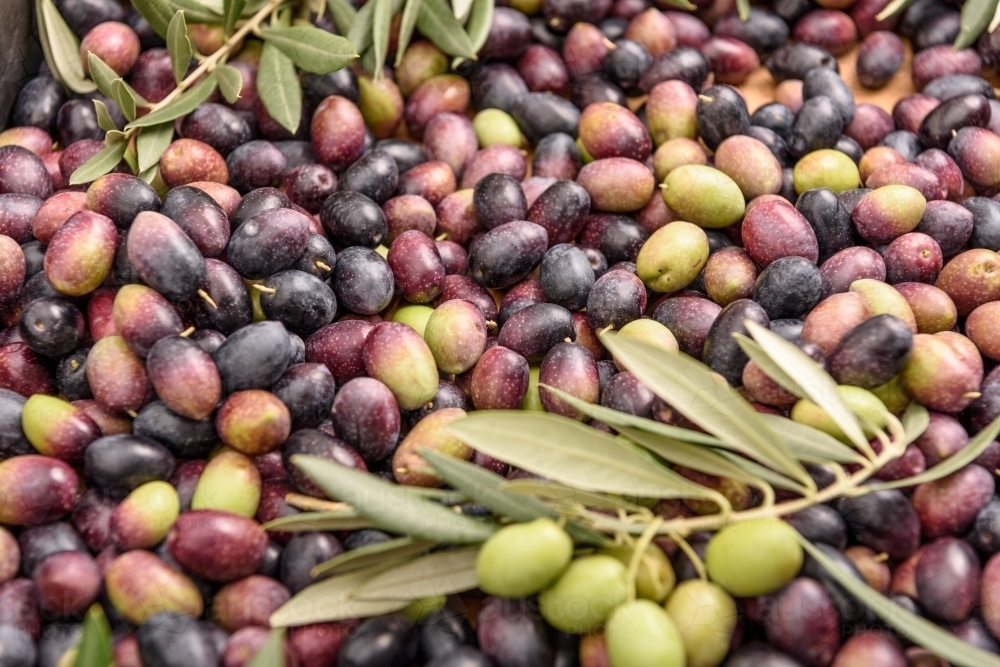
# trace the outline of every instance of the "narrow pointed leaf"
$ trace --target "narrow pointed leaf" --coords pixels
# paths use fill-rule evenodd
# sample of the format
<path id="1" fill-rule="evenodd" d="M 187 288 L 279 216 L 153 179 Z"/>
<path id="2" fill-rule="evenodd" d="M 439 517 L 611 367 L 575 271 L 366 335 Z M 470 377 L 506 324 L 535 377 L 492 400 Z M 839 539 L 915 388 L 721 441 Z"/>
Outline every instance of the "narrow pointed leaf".
<path id="1" fill-rule="evenodd" d="M 174 9 L 184 9 L 187 19 L 194 23 L 219 23 L 224 11 L 223 0 L 168 0 Z"/>
<path id="2" fill-rule="evenodd" d="M 882 21 L 900 12 L 908 6 L 913 0 L 893 0 L 887 6 L 876 15 L 876 21 Z"/>
<path id="3" fill-rule="evenodd" d="M 671 353 L 618 337 L 612 333 L 601 334 L 601 341 L 614 357 L 657 395 L 701 428 L 729 444 L 731 448 L 746 454 L 766 465 L 809 486 L 813 482 L 801 464 L 795 459 L 779 437 L 761 418 L 754 408 L 727 383 L 699 362 L 681 353 Z"/>
<path id="4" fill-rule="evenodd" d="M 912 401 L 907 408 L 901 419 L 902 426 L 906 435 L 906 440 L 905 444 L 910 444 L 916 440 L 928 427 L 930 419 L 928 410 L 920 404 Z"/>
<path id="5" fill-rule="evenodd" d="M 464 24 L 472 5 L 473 0 L 451 0 L 453 15 L 456 20 Z"/>
<path id="6" fill-rule="evenodd" d="M 835 380 L 820 367 L 815 361 L 796 346 L 757 324 L 749 321 L 745 324 L 753 338 L 761 348 L 802 390 L 808 398 L 822 408 L 860 452 L 870 452 L 870 445 L 856 417 L 840 396 Z"/>
<path id="7" fill-rule="evenodd" d="M 111 628 L 100 604 L 96 603 L 91 606 L 86 615 L 83 622 L 82 634 L 75 659 L 72 667 L 109 667 L 113 661 Z"/>
<path id="8" fill-rule="evenodd" d="M 346 36 L 350 31 L 354 22 L 357 11 L 348 0 L 327 0 L 328 8 L 339 32 Z"/>
<path id="9" fill-rule="evenodd" d="M 418 452 L 435 468 L 448 485 L 465 492 L 473 502 L 484 505 L 496 514 L 521 522 L 525 522 L 544 517 L 559 520 L 559 513 L 537 498 L 516 495 L 503 489 L 508 484 L 506 479 L 475 464 L 438 453 L 432 450 L 422 450 Z M 564 527 L 575 541 L 586 544 L 601 545 L 608 541 L 604 536 L 572 521 L 568 521 Z"/>
<path id="10" fill-rule="evenodd" d="M 121 141 L 103 149 L 82 165 L 70 176 L 69 184 L 74 185 L 88 183 L 110 172 L 120 162 L 127 147 L 127 142 Z"/>
<path id="11" fill-rule="evenodd" d="M 766 353 L 756 341 L 736 332 L 734 339 L 747 356 L 760 367 L 762 371 L 784 389 L 798 398 L 806 397 L 805 391 Z"/>
<path id="12" fill-rule="evenodd" d="M 112 89 L 114 94 L 112 98 L 119 106 L 123 114 L 128 121 L 134 121 L 136 117 L 136 102 L 129 89 L 126 85 L 123 79 L 119 78 L 112 83 Z"/>
<path id="13" fill-rule="evenodd" d="M 499 486 L 500 490 L 523 496 L 532 496 L 554 502 L 557 508 L 575 504 L 581 505 L 589 509 L 600 509 L 616 511 L 620 509 L 628 513 L 637 513 L 643 510 L 641 506 L 613 495 L 603 494 L 575 489 L 551 480 L 527 479 L 506 480 Z"/>
<path id="14" fill-rule="evenodd" d="M 113 85 L 115 80 L 120 79 L 116 72 L 109 66 L 98 56 L 91 51 L 88 55 L 88 64 L 91 72 L 91 76 L 100 92 L 109 98 L 115 99 Z"/>
<path id="15" fill-rule="evenodd" d="M 426 552 L 437 545 L 432 542 L 417 540 L 407 537 L 401 537 L 351 550 L 314 567 L 311 572 L 311 577 L 316 578 L 344 574 L 366 568 L 376 564 L 409 557 Z"/>
<path id="16" fill-rule="evenodd" d="M 246 0 L 224 0 L 223 6 L 224 10 L 224 27 L 226 34 L 231 34 L 237 21 L 241 15 L 246 4 Z"/>
<path id="17" fill-rule="evenodd" d="M 994 11 L 994 14 L 987 29 L 988 33 L 993 33 L 997 28 L 1000 24 L 1000 4 L 998 4 Z"/>
<path id="18" fill-rule="evenodd" d="M 753 461 L 733 452 L 725 451 L 718 451 L 719 455 L 725 458 L 734 465 L 742 469 L 748 473 L 761 479 L 773 487 L 795 492 L 805 496 L 807 490 L 803 486 Z"/>
<path id="19" fill-rule="evenodd" d="M 237 69 L 228 65 L 219 65 L 214 69 L 213 74 L 218 83 L 219 89 L 224 98 L 229 104 L 233 104 L 240 98 L 243 82 L 242 76 Z"/>
<path id="20" fill-rule="evenodd" d="M 477 53 L 481 50 L 487 39 L 493 20 L 495 0 L 473 0 L 466 27 L 466 31 L 470 40 L 473 52 Z"/>
<path id="21" fill-rule="evenodd" d="M 762 419 L 771 426 L 772 430 L 779 433 L 783 441 L 796 458 L 803 462 L 821 464 L 831 462 L 847 464 L 860 464 L 865 462 L 865 458 L 838 440 L 821 431 L 778 415 L 761 414 Z"/>
<path id="22" fill-rule="evenodd" d="M 696 484 L 663 466 L 637 448 L 619 441 L 614 437 L 573 420 L 553 414 L 515 411 L 477 411 L 449 425 L 449 430 L 476 450 L 520 468 L 573 487 L 591 491 L 626 494 L 649 498 L 678 498 L 697 497 L 719 501 L 719 494 Z"/>
<path id="23" fill-rule="evenodd" d="M 268 634 L 266 641 L 260 649 L 248 663 L 247 667 L 284 667 L 285 661 L 285 628 L 273 628 Z"/>
<path id="24" fill-rule="evenodd" d="M 470 40 L 463 27 L 455 18 L 450 7 L 442 0 L 424 0 L 418 15 L 417 26 L 421 32 L 443 51 L 448 54 L 473 59 L 475 54 Z"/>
<path id="25" fill-rule="evenodd" d="M 104 140 L 105 145 L 110 147 L 124 141 L 125 143 L 128 138 L 125 133 L 116 129 L 106 132 Z"/>
<path id="26" fill-rule="evenodd" d="M 361 602 L 353 599 L 359 588 L 367 581 L 380 572 L 390 567 L 393 563 L 382 563 L 348 574 L 327 579 L 311 585 L 299 592 L 272 614 L 269 620 L 271 627 L 290 627 L 353 618 L 372 616 L 393 612 L 406 606 L 410 602 L 403 600 L 367 602 Z"/>
<path id="27" fill-rule="evenodd" d="M 968 0 L 962 5 L 960 17 L 960 28 L 953 45 L 955 50 L 963 49 L 973 45 L 994 17 L 998 4 L 998 0 Z"/>
<path id="28" fill-rule="evenodd" d="M 357 591 L 356 598 L 361 601 L 405 600 L 409 601 L 442 595 L 448 595 L 474 589 L 479 585 L 474 566 L 479 551 L 478 547 L 434 553 L 396 566 L 380 573 L 368 581 Z"/>
<path id="29" fill-rule="evenodd" d="M 168 27 L 169 23 L 173 16 L 174 11 L 170 4 L 164 0 L 131 0 L 138 12 L 147 20 L 154 31 L 162 37 L 166 37 Z"/>
<path id="30" fill-rule="evenodd" d="M 940 479 L 960 470 L 975 460 L 1000 434 L 1000 416 L 981 431 L 963 448 L 924 472 L 909 478 L 887 482 L 878 482 L 868 485 L 872 490 L 903 488 Z"/>
<path id="31" fill-rule="evenodd" d="M 123 155 L 123 159 L 126 163 L 133 174 L 139 173 L 136 142 L 130 140 Z"/>
<path id="32" fill-rule="evenodd" d="M 139 178 L 148 184 L 152 184 L 158 179 L 159 173 L 158 164 L 146 170 L 140 172 L 138 175 Z"/>
<path id="33" fill-rule="evenodd" d="M 175 81 L 179 84 L 183 81 L 190 65 L 192 54 L 192 48 L 190 40 L 187 34 L 187 28 L 183 10 L 178 10 L 174 15 L 168 27 L 166 42 L 171 61 Z"/>
<path id="34" fill-rule="evenodd" d="M 406 0 L 401 19 L 399 34 L 397 42 L 395 65 L 400 65 L 411 39 L 422 4 L 422 0 Z"/>
<path id="35" fill-rule="evenodd" d="M 1000 667 L 1000 656 L 975 647 L 961 639 L 951 632 L 905 609 L 846 572 L 823 552 L 807 540 L 800 537 L 803 548 L 851 595 L 873 612 L 888 625 L 905 637 L 956 667 Z"/>
<path id="36" fill-rule="evenodd" d="M 767 483 L 746 471 L 710 449 L 689 444 L 633 428 L 626 427 L 621 430 L 622 435 L 671 463 L 695 470 L 706 474 L 734 479 L 752 486 L 760 487 Z"/>
<path id="37" fill-rule="evenodd" d="M 586 416 L 602 422 L 617 430 L 622 427 L 630 427 L 682 441 L 711 447 L 728 448 L 729 445 L 711 435 L 662 423 L 657 421 L 640 417 L 583 401 L 578 398 L 549 385 L 543 385 L 548 391 L 578 410 Z"/>
<path id="38" fill-rule="evenodd" d="M 372 42 L 372 31 L 374 7 L 374 2 L 367 2 L 361 9 L 356 12 L 353 18 L 352 24 L 347 32 L 346 37 L 354 46 L 356 53 L 362 53 L 368 49 Z"/>
<path id="39" fill-rule="evenodd" d="M 137 147 L 139 171 L 144 171 L 157 164 L 160 158 L 171 142 L 173 137 L 174 127 L 172 121 L 155 126 L 147 127 L 140 130 L 137 140 Z"/>
<path id="40" fill-rule="evenodd" d="M 258 94 L 263 105 L 271 117 L 283 127 L 293 134 L 297 131 L 301 119 L 302 93 L 293 62 L 290 58 L 268 41 L 263 47 L 256 81 Z"/>
<path id="41" fill-rule="evenodd" d="M 392 18 L 392 8 L 393 0 L 371 0 L 375 5 L 373 16 L 373 28 L 372 45 L 374 64 L 371 73 L 376 78 L 381 78 L 388 51 Z"/>
<path id="42" fill-rule="evenodd" d="M 308 512 L 281 518 L 275 519 L 262 525 L 263 529 L 271 531 L 290 532 L 321 531 L 337 531 L 354 530 L 373 527 L 372 521 L 360 515 L 356 511 L 348 512 Z"/>
<path id="43" fill-rule="evenodd" d="M 348 39 L 315 27 L 305 26 L 267 28 L 260 31 L 267 44 L 277 48 L 297 66 L 305 71 L 320 74 L 326 74 L 341 69 L 358 57 L 358 53 Z"/>
<path id="44" fill-rule="evenodd" d="M 697 7 L 687 0 L 665 0 L 665 4 L 687 11 L 693 11 L 697 9 Z"/>
<path id="45" fill-rule="evenodd" d="M 214 91 L 217 85 L 215 78 L 208 76 L 194 86 L 183 93 L 168 104 L 144 116 L 133 121 L 126 128 L 139 127 L 147 127 L 174 120 L 189 113 L 208 98 Z"/>
<path id="46" fill-rule="evenodd" d="M 381 480 L 370 474 L 354 470 L 316 457 L 297 455 L 292 457 L 292 462 L 315 483 L 328 497 L 346 502 L 352 505 L 358 513 L 371 519 L 374 524 L 386 531 L 429 541 L 452 543 L 474 543 L 483 541 L 493 534 L 495 527 L 493 523 L 457 513 L 438 503 L 420 498 L 399 490 L 398 486 Z"/>
<path id="47" fill-rule="evenodd" d="M 86 77 L 80 55 L 80 42 L 60 14 L 52 0 L 38 0 L 37 11 L 40 37 L 44 33 L 42 44 L 47 61 L 52 67 L 53 75 L 73 91 L 82 94 L 94 91 L 97 87 L 95 83 Z"/>
<path id="48" fill-rule="evenodd" d="M 113 120 L 104 102 L 95 98 L 94 103 L 96 116 L 99 127 L 106 132 L 109 132 L 118 129 Z"/>
<path id="49" fill-rule="evenodd" d="M 369 47 L 362 55 L 360 61 L 362 69 L 373 76 L 377 70 L 376 66 L 375 51 L 373 47 Z"/>

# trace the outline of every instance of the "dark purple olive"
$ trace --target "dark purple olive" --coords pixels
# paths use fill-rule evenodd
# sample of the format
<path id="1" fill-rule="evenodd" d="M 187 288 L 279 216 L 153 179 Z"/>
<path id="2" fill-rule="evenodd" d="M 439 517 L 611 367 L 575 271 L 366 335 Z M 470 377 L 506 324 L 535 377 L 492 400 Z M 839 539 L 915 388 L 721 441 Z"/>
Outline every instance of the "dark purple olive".
<path id="1" fill-rule="evenodd" d="M 481 225 L 487 229 L 492 229 L 500 225 L 517 220 L 525 220 L 528 210 L 526 199 L 519 183 L 507 174 L 493 173 L 480 180 L 475 186 L 473 196 L 473 205 L 477 219 Z"/>
<path id="2" fill-rule="evenodd" d="M 638 85 L 642 92 L 648 93 L 659 83 L 671 80 L 680 80 L 697 90 L 701 89 L 711 71 L 711 67 L 708 60 L 699 49 L 683 46 L 656 56 L 640 77 Z"/>
<path id="3" fill-rule="evenodd" d="M 262 311 L 268 319 L 279 321 L 290 331 L 307 335 L 332 322 L 337 310 L 337 302 L 333 291 L 327 283 L 311 274 L 295 270 L 285 270 L 272 275 L 265 280 L 261 289 L 254 285 L 260 292 L 259 298 Z"/>
<path id="4" fill-rule="evenodd" d="M 921 606 L 930 616 L 951 623 L 959 623 L 966 620 L 979 602 L 980 582 L 980 562 L 973 549 L 965 542 L 956 538 L 945 537 L 937 540 L 926 546 L 916 565 L 915 577 L 918 600 Z"/>
<path id="5" fill-rule="evenodd" d="M 524 94 L 529 92 L 526 83 L 517 71 L 509 65 L 504 63 L 486 64 L 476 72 L 471 79 L 473 102 L 478 109 L 497 108 L 509 113 L 513 110 L 515 101 Z"/>
<path id="6" fill-rule="evenodd" d="M 576 338 L 576 332 L 570 312 L 557 304 L 540 303 L 526 307 L 508 318 L 500 330 L 499 344 L 516 352 L 530 361 L 539 361 L 553 347 L 562 342 L 573 342 Z"/>
<path id="7" fill-rule="evenodd" d="M 164 215 L 149 211 L 145 211 L 137 215 L 129 231 L 127 242 L 128 259 L 144 282 L 172 301 L 181 301 L 191 298 L 204 283 L 206 278 L 205 261 L 198 249 L 178 225 Z"/>
<path id="8" fill-rule="evenodd" d="M 216 203 L 214 199 L 201 190 L 188 186 L 175 187 L 165 196 L 160 212 L 175 222 L 195 244 L 204 257 L 218 257 L 225 249 L 230 237 L 230 222 L 221 206 Z M 102 179 L 98 179 L 91 188 L 99 184 Z"/>
<path id="9" fill-rule="evenodd" d="M 885 551 L 891 558 L 904 559 L 917 550 L 920 540 L 920 519 L 907 498 L 899 490 L 884 490 L 874 492 L 858 498 L 842 498 L 834 501 L 833 506 L 845 520 L 857 541 L 877 551 Z"/>
<path id="10" fill-rule="evenodd" d="M 397 285 L 405 298 L 412 303 L 427 303 L 435 300 L 441 293 L 446 272 L 440 256 L 432 240 L 423 232 L 416 230 L 410 230 L 399 235 L 393 242 L 387 255 L 387 261 Z"/>
<path id="11" fill-rule="evenodd" d="M 719 305 L 708 299 L 695 296 L 679 296 L 664 300 L 653 310 L 653 318 L 668 328 L 677 340 L 681 351 L 699 360 L 703 359 L 703 350 L 712 326 L 722 310 Z"/>
<path id="12" fill-rule="evenodd" d="M 532 162 L 532 170 L 533 176 L 572 180 L 576 178 L 581 166 L 581 161 L 579 149 L 572 137 L 564 133 L 556 132 L 547 135 L 540 140 L 535 147 Z"/>
<path id="13" fill-rule="evenodd" d="M 989 123 L 991 116 L 989 101 L 981 95 L 962 95 L 944 102 L 927 114 L 921 124 L 918 135 L 922 144 L 928 148 L 947 149 L 950 142 L 956 132 L 963 127 L 972 126 L 984 127 Z"/>
<path id="14" fill-rule="evenodd" d="M 279 208 L 263 211 L 234 230 L 226 249 L 227 259 L 230 265 L 245 278 L 252 279 L 266 278 L 295 262 L 303 253 L 310 234 L 311 225 L 306 215 L 290 209 Z"/>
<path id="15" fill-rule="evenodd" d="M 791 22 L 788 17 L 779 16 L 773 11 L 760 7 L 752 7 L 746 20 L 741 19 L 735 11 L 728 12 L 717 20 L 713 29 L 716 36 L 732 38 L 748 44 L 762 57 L 767 55 L 785 44 L 789 36 L 789 29 L 785 21 Z"/>
<path id="16" fill-rule="evenodd" d="M 389 305 L 393 295 L 394 279 L 392 270 L 386 260 L 376 252 L 368 248 L 356 246 L 347 248 L 338 256 L 331 282 L 338 304 L 352 312 L 361 315 L 372 315 L 379 312 Z"/>
<path id="17" fill-rule="evenodd" d="M 382 460 L 391 454 L 397 444 L 400 428 L 400 410 L 392 393 L 382 382 L 369 378 L 355 378 L 341 388 L 332 404 L 332 418 L 338 434 L 347 444 L 355 448 L 369 462 Z"/>
<path id="18" fill-rule="evenodd" d="M 736 134 L 745 134 L 749 130 L 750 120 L 745 101 L 735 88 L 724 85 L 717 85 L 708 88 L 700 94 L 697 106 L 697 115 L 698 133 L 709 147 L 714 150 L 725 139 Z"/>
<path id="19" fill-rule="evenodd" d="M 823 67 L 839 71 L 836 58 L 827 51 L 820 47 L 800 42 L 793 42 L 777 49 L 766 59 L 764 63 L 775 81 L 779 83 L 789 79 L 796 80 L 802 80 L 807 72 L 815 67 Z"/>
<path id="20" fill-rule="evenodd" d="M 559 180 L 544 190 L 527 211 L 526 219 L 541 226 L 548 235 L 548 242 L 550 246 L 571 241 L 580 233 L 586 221 L 591 201 L 590 194 L 579 184 L 570 180 Z"/>
<path id="21" fill-rule="evenodd" d="M 766 328 L 769 323 L 768 315 L 760 305 L 748 299 L 740 299 L 729 304 L 720 312 L 711 325 L 704 343 L 702 354 L 702 361 L 716 372 L 723 376 L 732 386 L 737 386 L 741 383 L 743 368 L 749 359 L 738 345 L 732 335 L 737 332 L 747 335 L 744 321 L 748 319 Z"/>
<path id="22" fill-rule="evenodd" d="M 511 108 L 512 115 L 524 134 L 532 141 L 536 142 L 545 136 L 554 132 L 562 132 L 575 137 L 580 116 L 579 110 L 567 100 L 548 93 L 528 93 L 517 98 Z"/>
<path id="23" fill-rule="evenodd" d="M 807 99 L 796 115 L 788 142 L 789 150 L 793 156 L 799 157 L 816 150 L 835 147 L 842 133 L 845 125 L 842 112 L 832 98 L 823 95 Z"/>
<path id="24" fill-rule="evenodd" d="M 240 145 L 230 152 L 226 158 L 231 185 L 243 194 L 253 189 L 278 184 L 287 167 L 287 160 L 274 143 L 263 140 L 255 140 Z"/>
<path id="25" fill-rule="evenodd" d="M 471 400 L 477 409 L 517 409 L 524 399 L 529 386 L 529 370 L 528 363 L 522 355 L 502 345 L 498 345 L 485 351 L 482 356 L 470 372 L 469 383 Z"/>
<path id="26" fill-rule="evenodd" d="M 540 267 L 540 279 L 547 300 L 571 311 L 581 311 L 589 303 L 588 296 L 595 281 L 594 272 L 587 257 L 581 249 L 569 244 L 558 244 L 548 250 L 542 260 Z"/>
<path id="27" fill-rule="evenodd" d="M 246 326 L 231 334 L 212 356 L 222 378 L 224 393 L 244 390 L 270 387 L 278 380 L 289 364 L 292 351 L 288 333 L 282 324 L 275 322 L 257 322 Z"/>
<path id="28" fill-rule="evenodd" d="M 486 288 L 503 288 L 508 287 L 521 280 L 537 266 L 543 256 L 548 245 L 548 235 L 542 226 L 526 221 L 514 221 L 496 227 L 479 238 L 471 247 L 469 260 L 471 277 Z M 343 261 L 343 253 L 337 265 Z"/>
<path id="29" fill-rule="evenodd" d="M 840 646 L 840 623 L 837 610 L 823 586 L 814 579 L 800 577 L 776 595 L 769 606 L 769 612 L 765 621 L 768 640 L 779 649 L 809 665 L 825 665 L 830 663 Z"/>
<path id="30" fill-rule="evenodd" d="M 380 204 L 385 202 L 395 193 L 398 179 L 398 166 L 391 155 L 383 151 L 376 149 L 362 156 L 342 173 L 337 184 L 340 191 L 351 191 L 359 193 Z"/>

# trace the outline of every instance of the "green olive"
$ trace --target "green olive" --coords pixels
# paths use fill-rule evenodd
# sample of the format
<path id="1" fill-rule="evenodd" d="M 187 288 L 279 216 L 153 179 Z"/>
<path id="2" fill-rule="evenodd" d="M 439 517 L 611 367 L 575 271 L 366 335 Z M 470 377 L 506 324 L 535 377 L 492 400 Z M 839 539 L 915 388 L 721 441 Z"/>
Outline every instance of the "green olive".
<path id="1" fill-rule="evenodd" d="M 434 309 L 423 305 L 406 305 L 396 310 L 392 317 L 392 321 L 406 324 L 418 332 L 423 337 L 427 323 L 430 317 L 434 313 Z"/>
<path id="2" fill-rule="evenodd" d="M 554 585 L 539 596 L 540 611 L 547 622 L 558 630 L 573 633 L 585 633 L 598 627 L 605 621 L 615 608 L 624 603 L 628 596 L 628 583 L 626 579 L 626 567 L 616 558 L 605 555 L 591 555 L 574 560 Z"/>
<path id="3" fill-rule="evenodd" d="M 885 413 L 887 409 L 884 403 L 871 391 L 851 385 L 838 385 L 837 391 L 843 401 L 851 411 L 882 429 L 886 427 Z M 850 440 L 822 408 L 808 399 L 800 399 L 792 408 L 790 415 L 793 420 L 814 427 L 850 445 Z M 862 426 L 864 432 L 870 436 L 875 434 L 863 421 Z"/>
<path id="4" fill-rule="evenodd" d="M 476 571 L 481 590 L 491 595 L 510 598 L 526 597 L 537 593 L 551 584 L 569 566 L 573 553 L 573 542 L 567 533 L 551 519 L 540 518 L 530 522 L 510 525 L 499 530 L 483 544 L 476 561 Z"/>
<path id="5" fill-rule="evenodd" d="M 696 225 L 689 222 L 674 221 L 655 231 L 644 243 L 636 258 L 636 273 L 646 286 L 658 292 L 673 292 L 685 288 L 698 277 L 708 260 L 710 250 L 708 238 L 704 231 Z"/>
<path id="6" fill-rule="evenodd" d="M 660 606 L 652 601 L 641 599 L 622 604 L 612 613 L 605 626 L 605 640 L 611 667 L 686 667 L 686 654 L 684 640 L 668 613 Z"/>
<path id="7" fill-rule="evenodd" d="M 675 574 L 670 561 L 659 547 L 655 544 L 649 544 L 640 561 L 636 579 L 636 593 L 639 598 L 648 599 L 661 604 L 670 593 L 676 582 Z M 616 547 L 601 551 L 616 558 L 628 566 L 635 550 L 630 547 Z"/>
<path id="8" fill-rule="evenodd" d="M 723 661 L 729 649 L 732 635 L 738 619 L 738 613 L 734 599 L 719 586 L 699 579 L 694 579 L 680 583 L 667 601 L 666 610 L 674 622 L 684 642 L 687 654 L 687 667 L 715 667 Z"/>
<path id="9" fill-rule="evenodd" d="M 662 186 L 662 195 L 667 206 L 675 213 L 677 218 L 708 228 L 723 228 L 738 222 L 743 216 L 745 208 L 745 201 L 743 193 L 735 181 L 720 170 L 706 165 L 686 164 L 671 170 L 667 175 Z"/>
<path id="10" fill-rule="evenodd" d="M 803 551 L 796 532 L 788 523 L 776 518 L 768 518 L 730 524 L 714 535 L 707 545 L 705 563 L 709 577 L 735 597 L 755 597 L 775 592 L 794 578 L 802 567 Z"/>

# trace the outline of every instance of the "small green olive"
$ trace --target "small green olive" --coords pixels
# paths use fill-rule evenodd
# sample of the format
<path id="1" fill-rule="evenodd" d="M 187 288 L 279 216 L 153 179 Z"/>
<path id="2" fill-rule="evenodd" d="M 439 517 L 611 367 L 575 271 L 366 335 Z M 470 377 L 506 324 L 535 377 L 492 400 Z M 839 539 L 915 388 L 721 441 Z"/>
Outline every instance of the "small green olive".
<path id="1" fill-rule="evenodd" d="M 636 258 L 636 273 L 646 286 L 658 292 L 673 292 L 685 288 L 698 277 L 708 260 L 710 249 L 707 235 L 700 227 L 689 222 L 674 221 L 655 231 L 644 243 Z"/>
<path id="2" fill-rule="evenodd" d="M 626 579 L 626 567 L 616 558 L 605 555 L 591 555 L 574 560 L 554 585 L 539 596 L 540 611 L 547 622 L 558 630 L 573 633 L 588 632 L 600 626 L 617 607 L 625 602 L 628 596 L 628 583 Z"/>
<path id="3" fill-rule="evenodd" d="M 611 667 L 686 667 L 686 654 L 684 641 L 673 620 L 663 608 L 652 601 L 640 599 L 623 604 L 612 613 L 605 626 L 605 639 Z"/>
<path id="4" fill-rule="evenodd" d="M 795 530 L 788 523 L 775 518 L 770 518 L 730 524 L 718 532 L 707 544 L 705 563 L 709 577 L 731 594 L 738 597 L 754 597 L 774 593 L 795 577 L 801 568 L 803 560 L 803 552 Z"/>
<path id="5" fill-rule="evenodd" d="M 396 310 L 392 317 L 392 321 L 406 324 L 418 332 L 423 337 L 427 323 L 430 317 L 434 312 L 433 308 L 423 305 L 406 305 Z"/>
<path id="6" fill-rule="evenodd" d="M 510 525 L 499 530 L 484 543 L 477 557 L 476 572 L 481 589 L 491 595 L 512 598 L 526 597 L 539 592 L 552 583 L 569 565 L 573 554 L 573 542 L 567 533 L 551 519 L 540 518 L 530 522 Z"/>
<path id="7" fill-rule="evenodd" d="M 639 598 L 648 599 L 661 604 L 673 589 L 676 582 L 676 577 L 670 561 L 659 546 L 651 543 L 646 549 L 641 559 L 636 578 L 636 593 Z M 635 550 L 630 547 L 617 547 L 603 550 L 603 552 L 618 559 L 627 566 L 630 561 Z"/>
<path id="8" fill-rule="evenodd" d="M 719 586 L 699 579 L 694 579 L 680 583 L 667 601 L 666 610 L 674 622 L 684 642 L 687 655 L 687 667 L 715 667 L 723 661 L 729 649 L 732 635 L 738 619 L 738 613 L 734 599 Z"/>

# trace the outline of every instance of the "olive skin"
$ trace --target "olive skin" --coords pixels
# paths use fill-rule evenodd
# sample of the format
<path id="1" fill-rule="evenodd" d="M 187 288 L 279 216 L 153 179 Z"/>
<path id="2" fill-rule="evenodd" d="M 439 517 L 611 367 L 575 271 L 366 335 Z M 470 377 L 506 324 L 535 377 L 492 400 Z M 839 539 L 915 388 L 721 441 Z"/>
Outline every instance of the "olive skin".
<path id="1" fill-rule="evenodd" d="M 771 322 L 765 310 L 753 300 L 741 299 L 728 304 L 718 315 L 713 322 L 705 340 L 702 355 L 703 362 L 720 374 L 733 386 L 737 386 L 741 383 L 743 368 L 749 360 L 733 339 L 732 333 L 739 332 L 747 335 L 743 321 L 748 318 L 765 327 Z"/>
<path id="2" fill-rule="evenodd" d="M 499 226 L 486 233 L 475 242 L 471 249 L 469 259 L 471 277 L 479 284 L 491 288 L 507 288 L 520 281 L 538 265 L 542 258 L 548 245 L 548 235 L 543 227 L 527 221 L 514 221 Z"/>
<path id="3" fill-rule="evenodd" d="M 171 452 L 162 445 L 148 438 L 129 434 L 122 434 L 102 437 L 96 440 L 85 450 L 83 462 L 83 474 L 86 481 L 95 487 L 109 491 L 125 490 L 130 491 L 148 482 L 159 480 L 169 480 L 174 470 L 174 461 Z"/>
<path id="4" fill-rule="evenodd" d="M 745 597 L 770 594 L 781 588 L 797 574 L 803 562 L 803 553 L 795 532 L 787 523 L 776 519 L 767 519 L 759 521 L 733 524 L 719 531 L 709 542 L 706 553 L 706 565 L 710 578 L 736 596 Z M 731 552 L 748 543 L 759 545 L 752 553 L 753 557 L 749 557 L 751 552 L 744 552 L 745 558 L 731 559 Z"/>
<path id="5" fill-rule="evenodd" d="M 537 519 L 533 522 L 508 526 L 495 533 L 483 546 L 476 560 L 477 577 L 483 590 L 488 594 L 511 598 L 525 597 L 539 592 L 549 585 L 568 565 L 572 557 L 572 541 L 566 533 L 550 519 Z"/>
<path id="6" fill-rule="evenodd" d="M 613 557 L 605 555 L 592 555 L 575 559 L 557 581 L 539 596 L 540 611 L 549 624 L 562 631 L 578 633 L 589 631 L 601 625 L 627 597 L 625 577 L 625 565 Z"/>

